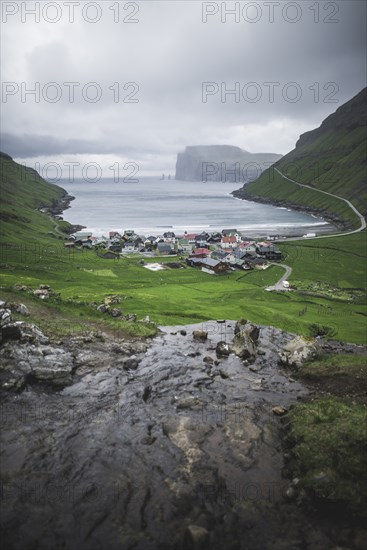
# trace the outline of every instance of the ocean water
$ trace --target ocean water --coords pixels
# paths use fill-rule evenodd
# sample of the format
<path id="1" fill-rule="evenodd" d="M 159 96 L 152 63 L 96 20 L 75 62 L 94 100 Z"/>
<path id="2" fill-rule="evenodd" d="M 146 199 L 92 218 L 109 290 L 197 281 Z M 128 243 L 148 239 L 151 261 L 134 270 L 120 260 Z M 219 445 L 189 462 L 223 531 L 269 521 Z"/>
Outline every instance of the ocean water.
<path id="1" fill-rule="evenodd" d="M 300 234 L 310 231 L 318 233 L 330 231 L 333 226 L 316 217 L 287 209 L 240 200 L 232 197 L 229 193 L 240 186 L 236 184 L 217 182 L 187 182 L 148 178 L 141 178 L 137 184 L 118 182 L 108 179 L 93 183 L 78 179 L 73 182 L 63 181 L 58 183 L 76 198 L 71 203 L 71 207 L 64 212 L 64 219 L 74 224 L 81 224 L 98 236 L 112 230 L 134 229 L 138 233 L 155 234 L 170 230 L 178 233 L 186 231 L 198 232 L 204 230 L 214 231 L 226 228 L 235 228 L 246 232 L 250 235 L 282 234 Z"/>

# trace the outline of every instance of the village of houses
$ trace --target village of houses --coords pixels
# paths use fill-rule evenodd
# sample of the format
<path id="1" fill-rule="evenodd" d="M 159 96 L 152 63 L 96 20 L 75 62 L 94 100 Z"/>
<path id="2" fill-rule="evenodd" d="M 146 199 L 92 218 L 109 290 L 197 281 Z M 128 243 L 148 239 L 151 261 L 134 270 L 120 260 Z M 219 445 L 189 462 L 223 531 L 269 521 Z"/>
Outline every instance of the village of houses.
<path id="1" fill-rule="evenodd" d="M 255 241 L 249 239 L 235 228 L 212 233 L 203 232 L 199 234 L 186 232 L 180 237 L 170 230 L 158 236 L 154 235 L 146 236 L 138 235 L 132 230 L 126 230 L 122 232 L 110 231 L 108 237 L 95 237 L 91 232 L 83 230 L 74 233 L 64 245 L 67 248 L 94 249 L 101 258 L 117 260 L 127 254 L 138 254 L 147 257 L 159 257 L 176 256 L 181 260 L 186 259 L 187 265 L 198 268 L 209 274 L 220 274 L 237 269 L 249 270 L 254 269 L 266 269 L 272 261 L 281 260 L 282 256 L 281 252 L 274 244 L 274 236 L 269 237 L 264 241 Z M 170 264 L 153 263 L 149 262 L 143 266 L 154 271 L 165 268 Z"/>

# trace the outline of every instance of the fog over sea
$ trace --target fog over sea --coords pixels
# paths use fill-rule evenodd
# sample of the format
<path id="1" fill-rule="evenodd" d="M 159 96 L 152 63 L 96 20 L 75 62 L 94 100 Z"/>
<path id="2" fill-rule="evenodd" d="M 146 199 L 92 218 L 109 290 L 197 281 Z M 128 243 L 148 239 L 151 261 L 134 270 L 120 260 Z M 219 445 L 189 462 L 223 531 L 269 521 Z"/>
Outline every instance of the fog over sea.
<path id="1" fill-rule="evenodd" d="M 171 180 L 162 180 L 152 177 L 140 177 L 138 183 L 116 182 L 112 179 L 104 179 L 92 184 L 82 179 L 71 182 L 63 180 L 58 183 L 76 198 L 71 203 L 71 207 L 64 212 L 64 219 L 73 224 L 81 224 L 98 236 L 112 230 L 134 229 L 139 234 L 158 234 L 170 230 L 176 233 L 208 231 L 220 230 L 224 228 L 235 228 L 243 231 L 250 235 L 278 234 L 282 235 L 301 234 L 309 232 L 324 233 L 331 230 L 333 226 L 316 217 L 287 209 L 240 200 L 231 196 L 230 192 L 240 187 L 240 184 L 216 182 L 187 182 Z"/>

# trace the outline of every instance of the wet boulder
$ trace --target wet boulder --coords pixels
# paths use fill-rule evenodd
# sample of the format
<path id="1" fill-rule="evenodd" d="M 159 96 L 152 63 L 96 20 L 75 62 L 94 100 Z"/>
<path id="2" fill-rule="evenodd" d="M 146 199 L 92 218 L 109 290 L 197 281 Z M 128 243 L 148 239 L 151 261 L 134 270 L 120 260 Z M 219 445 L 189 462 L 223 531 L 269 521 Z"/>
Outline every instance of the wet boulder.
<path id="1" fill-rule="evenodd" d="M 314 359 L 317 355 L 319 351 L 319 346 L 315 340 L 309 340 L 301 336 L 298 336 L 295 338 L 285 346 L 282 349 L 279 353 L 279 360 L 281 364 L 288 366 L 297 368 L 301 367 L 304 362 Z"/>
<path id="2" fill-rule="evenodd" d="M 128 357 L 122 360 L 123 368 L 125 370 L 136 370 L 139 364 L 139 360 L 134 356 L 130 357 Z"/>
<path id="3" fill-rule="evenodd" d="M 207 340 L 208 334 L 206 331 L 200 330 L 194 330 L 192 334 L 193 334 L 193 339 L 200 342 L 204 342 Z"/>
<path id="4" fill-rule="evenodd" d="M 56 348 L 49 346 L 35 345 L 27 343 L 21 345 L 8 342 L 1 348 L 0 357 L 1 362 L 0 377 L 0 384 L 2 388 L 19 390 L 23 388 L 27 382 L 31 381 L 36 382 L 46 382 L 51 385 L 59 387 L 67 385 L 72 382 L 73 359 L 71 354 L 60 348 Z"/>
<path id="5" fill-rule="evenodd" d="M 255 361 L 257 352 L 256 348 L 256 344 L 258 341 L 260 333 L 259 327 L 244 319 L 237 321 L 234 331 L 234 337 L 232 345 L 232 351 L 240 358 L 249 362 Z"/>
<path id="6" fill-rule="evenodd" d="M 69 384 L 72 380 L 71 376 L 73 368 L 73 359 L 70 353 L 60 348 L 43 347 L 43 345 L 40 350 L 42 352 L 42 356 L 34 356 L 34 360 L 30 362 L 32 376 L 38 381 L 48 382 L 55 386 L 63 386 Z"/>
<path id="7" fill-rule="evenodd" d="M 223 341 L 221 341 L 217 343 L 216 349 L 216 353 L 218 357 L 227 356 L 229 356 L 231 352 L 231 348 L 229 344 Z"/>
<path id="8" fill-rule="evenodd" d="M 234 332 L 235 335 L 242 333 L 247 334 L 253 341 L 253 342 L 257 343 L 260 335 L 260 328 L 254 324 L 249 321 L 242 319 L 238 321 L 237 321 L 235 325 Z"/>
<path id="9" fill-rule="evenodd" d="M 244 360 L 251 362 L 256 359 L 256 346 L 254 342 L 250 336 L 245 332 L 238 332 L 235 336 L 233 340 L 232 347 L 232 351 L 239 357 Z"/>

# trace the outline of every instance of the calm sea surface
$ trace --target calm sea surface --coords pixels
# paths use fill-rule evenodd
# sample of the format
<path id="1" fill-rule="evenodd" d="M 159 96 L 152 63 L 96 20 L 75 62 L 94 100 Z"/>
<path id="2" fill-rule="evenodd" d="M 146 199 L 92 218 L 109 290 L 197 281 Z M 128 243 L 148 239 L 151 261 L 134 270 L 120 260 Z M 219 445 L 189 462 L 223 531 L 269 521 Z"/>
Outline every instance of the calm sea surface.
<path id="1" fill-rule="evenodd" d="M 139 233 L 159 233 L 169 229 L 178 232 L 236 228 L 252 235 L 264 235 L 269 233 L 286 234 L 296 233 L 300 234 L 311 231 L 318 233 L 328 231 L 333 227 L 322 220 L 309 215 L 281 208 L 244 201 L 232 197 L 229 193 L 240 186 L 232 183 L 212 182 L 203 183 L 199 182 L 163 181 L 153 178 L 140 178 L 139 183 L 129 184 L 106 179 L 95 183 L 89 183 L 83 180 L 76 180 L 72 183 L 63 181 L 58 183 L 76 198 L 69 209 L 64 212 L 64 218 L 71 223 L 84 225 L 96 235 L 113 230 L 133 229 Z"/>

